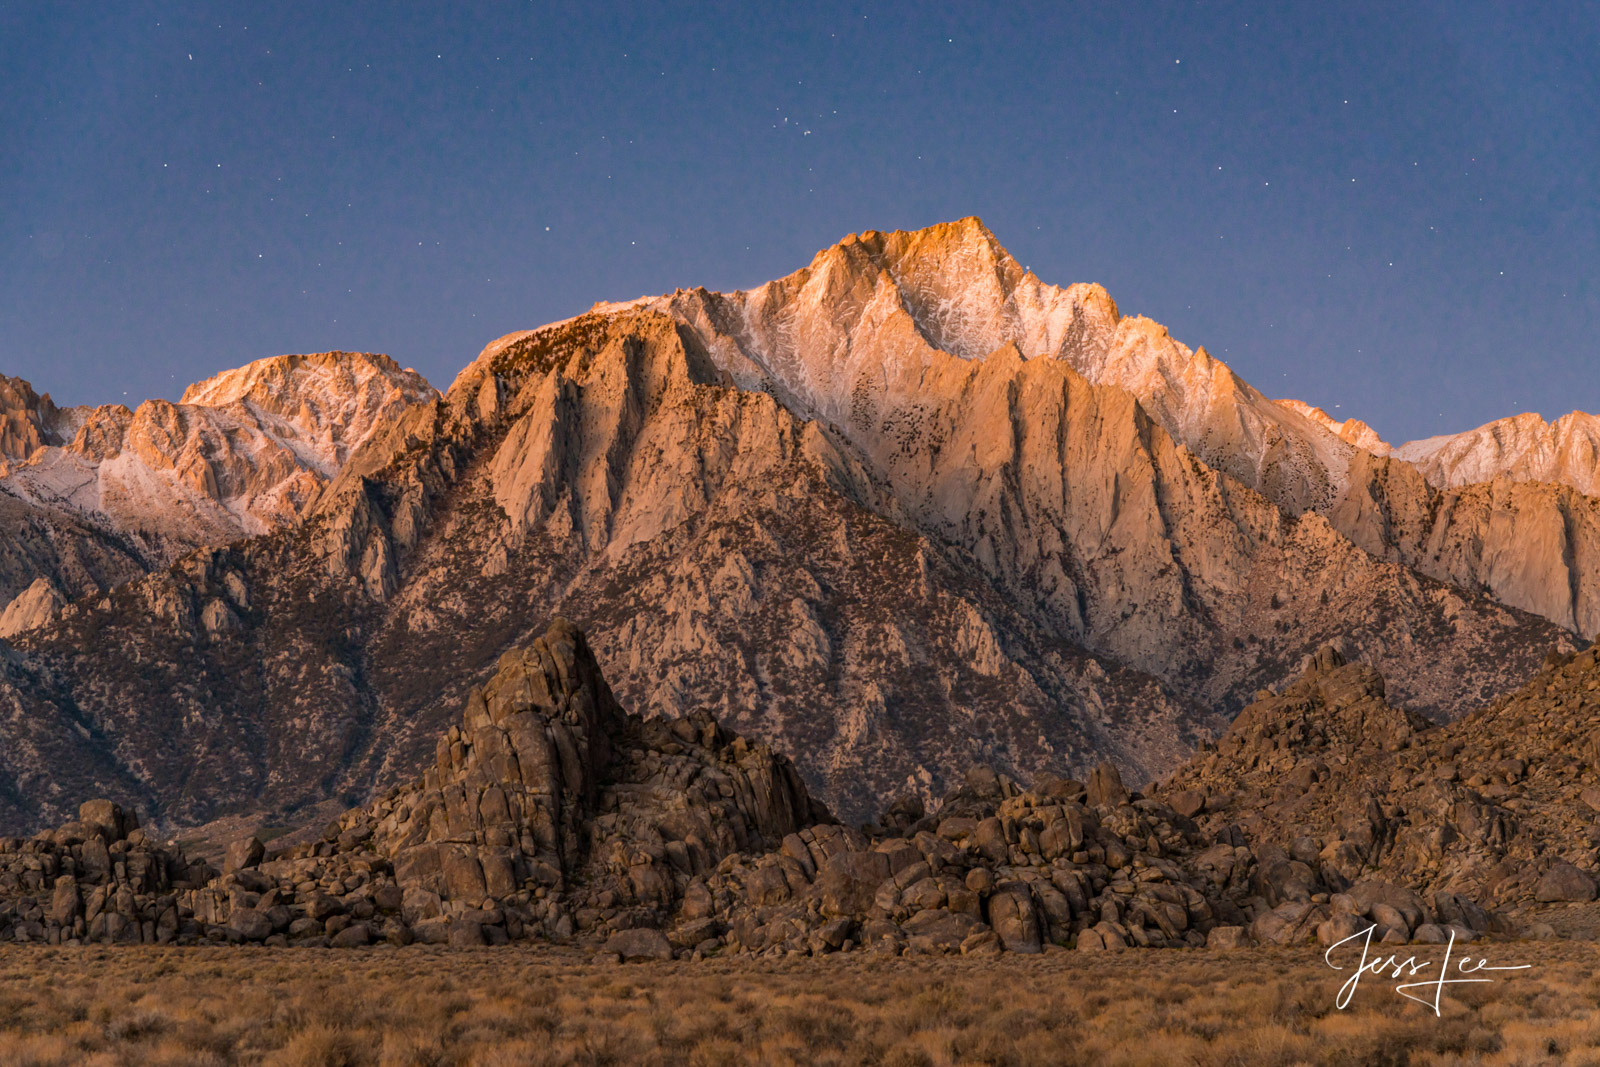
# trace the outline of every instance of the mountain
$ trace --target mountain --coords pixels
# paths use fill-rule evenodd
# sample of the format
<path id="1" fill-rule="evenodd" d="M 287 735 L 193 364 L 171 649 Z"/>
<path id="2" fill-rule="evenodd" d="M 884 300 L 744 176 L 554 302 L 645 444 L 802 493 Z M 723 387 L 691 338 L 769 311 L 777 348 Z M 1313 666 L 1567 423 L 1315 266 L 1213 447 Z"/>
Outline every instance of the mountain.
<path id="1" fill-rule="evenodd" d="M 891 503 L 816 424 L 799 421 L 769 397 L 715 384 L 716 370 L 661 316 L 627 316 L 573 324 L 500 349 L 500 373 L 465 375 L 443 403 L 416 409 L 355 455 L 304 525 L 185 560 L 17 640 L 27 654 L 12 683 L 19 711 L 0 759 L 17 795 L 41 807 L 86 790 L 156 798 L 162 815 L 194 820 L 245 802 L 287 806 L 331 792 L 364 795 L 374 781 L 410 774 L 451 705 L 504 651 L 556 609 L 613 623 L 626 643 L 601 651 L 645 697 L 634 706 L 653 713 L 724 707 L 791 751 L 811 748 L 804 769 L 859 805 L 877 802 L 872 790 L 932 776 L 973 751 L 995 750 L 1004 762 L 1080 762 L 1101 749 L 1171 759 L 1220 720 L 1168 694 L 1147 676 L 1093 656 L 1025 619 L 962 561 L 867 509 L 852 493 Z M 105 757 L 63 765 L 64 754 L 85 747 Z"/>
<path id="2" fill-rule="evenodd" d="M 882 465 L 898 448 L 915 452 L 929 441 L 913 440 L 922 417 L 922 390 L 940 366 L 981 360 L 1010 346 L 1019 359 L 1064 362 L 1092 383 L 1117 387 L 1191 454 L 1292 515 L 1315 510 L 1345 537 L 1373 554 L 1453 585 L 1486 590 L 1504 603 L 1530 610 L 1588 638 L 1600 630 L 1595 581 L 1600 569 L 1589 548 L 1597 531 L 1596 505 L 1552 486 L 1516 489 L 1518 522 L 1491 521 L 1485 491 L 1442 496 L 1426 477 L 1378 475 L 1390 447 L 1360 421 L 1337 422 L 1309 404 L 1270 401 L 1203 349 L 1190 350 L 1149 319 L 1120 316 L 1112 299 L 1098 285 L 1050 286 L 1023 270 L 976 218 L 907 233 L 853 235 L 817 255 L 807 269 L 749 291 L 723 295 L 695 289 L 596 309 L 605 314 L 624 307 L 661 311 L 694 330 L 716 362 L 743 388 L 761 389 L 827 424 Z M 1540 557 L 1529 569 L 1515 564 L 1533 530 Z M 1427 515 L 1426 537 L 1400 531 Z M 1374 500 L 1373 478 L 1384 481 L 1382 501 Z"/>
<path id="3" fill-rule="evenodd" d="M 1600 494 L 1600 418 L 1577 410 L 1549 424 L 1533 412 L 1495 421 L 1465 433 L 1433 437 L 1407 443 L 1393 454 L 1417 467 L 1432 485 L 1449 488 L 1499 479 L 1565 484 L 1590 497 Z"/>
<path id="4" fill-rule="evenodd" d="M 1272 402 L 1205 351 L 1180 344 L 1159 324 L 1140 316 L 1122 317 L 1107 291 L 1097 285 L 1051 286 L 1022 268 L 976 217 L 915 231 L 850 235 L 794 274 L 746 292 L 723 294 L 697 289 L 595 309 L 603 313 L 630 306 L 660 311 L 692 328 L 739 387 L 767 390 L 793 409 L 831 424 L 852 439 L 881 434 L 882 413 L 912 407 L 923 377 L 936 363 L 980 361 L 1010 345 L 1022 360 L 1061 360 L 1092 384 L 1112 386 L 1132 396 L 1159 426 L 1210 466 L 1294 512 L 1328 504 L 1342 486 L 1354 448 L 1302 413 Z"/>
<path id="5" fill-rule="evenodd" d="M 60 409 L 19 379 L 0 379 L 0 506 L 22 534 L 0 552 L 0 604 L 27 594 L 32 605 L 96 594 L 170 562 L 196 547 L 221 545 L 298 521 L 350 455 L 377 428 L 438 394 L 415 372 L 403 370 L 385 356 L 354 352 L 266 358 L 189 387 L 177 404 L 152 399 L 131 411 L 122 405 Z M 19 605 L 13 620 L 39 618 Z M 16 632 L 0 621 L 0 637 Z"/>
<path id="6" fill-rule="evenodd" d="M 129 796 L 164 823 L 194 823 L 239 810 L 291 813 L 332 797 L 355 803 L 421 768 L 452 711 L 506 653 L 560 613 L 595 634 L 595 652 L 623 705 L 652 718 L 702 710 L 792 756 L 813 792 L 847 820 L 871 816 L 884 795 L 942 796 L 976 762 L 1022 779 L 1080 773 L 1110 757 L 1141 781 L 1173 766 L 1322 643 L 1336 640 L 1389 675 L 1396 698 L 1438 718 L 1456 717 L 1530 674 L 1550 646 L 1573 647 L 1568 630 L 1496 599 L 1490 582 L 1452 580 L 1420 570 L 1430 548 L 1402 520 L 1434 492 L 1419 475 L 1390 496 L 1374 491 L 1376 463 L 1416 471 L 1358 448 L 1308 416 L 1267 399 L 1202 350 L 1190 351 L 1146 319 L 1124 319 L 1098 286 L 1050 287 L 1021 270 L 976 219 L 911 233 L 853 235 L 792 276 L 741 294 L 692 290 L 615 305 L 490 344 L 445 393 L 373 418 L 298 520 L 181 559 L 16 637 L 0 692 L 0 823 L 32 826 L 97 793 Z M 190 395 L 279 427 L 247 373 Z M 210 514 L 265 520 L 248 502 L 284 499 L 219 478 Z"/>

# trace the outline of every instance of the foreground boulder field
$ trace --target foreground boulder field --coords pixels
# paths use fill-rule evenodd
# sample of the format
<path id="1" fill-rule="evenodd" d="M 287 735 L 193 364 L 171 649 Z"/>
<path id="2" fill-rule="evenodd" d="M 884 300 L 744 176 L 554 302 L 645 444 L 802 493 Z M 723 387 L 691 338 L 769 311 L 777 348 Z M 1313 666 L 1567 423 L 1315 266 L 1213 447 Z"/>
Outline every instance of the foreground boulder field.
<path id="1" fill-rule="evenodd" d="M 425 777 L 344 814 L 313 840 L 270 851 L 253 837 L 230 846 L 220 871 L 150 839 L 131 812 L 103 799 L 83 804 L 77 820 L 27 840 L 0 839 L 0 939 L 26 942 L 229 943 L 354 947 L 380 942 L 491 945 L 523 940 L 576 944 L 617 959 L 801 953 L 1036 953 L 1053 944 L 1083 951 L 1337 941 L 1375 922 L 1377 939 L 1429 941 L 1526 932 L 1514 909 L 1537 901 L 1594 899 L 1594 747 L 1590 742 L 1600 690 L 1594 650 L 1553 662 L 1522 693 L 1444 729 L 1387 704 L 1380 675 L 1326 647 L 1281 694 L 1263 694 L 1216 744 L 1147 795 L 1129 789 L 1108 762 L 1082 782 L 1047 776 L 1027 787 L 979 766 L 930 813 L 916 797 L 901 798 L 876 823 L 849 829 L 812 798 L 788 758 L 727 731 L 704 712 L 674 720 L 644 720 L 620 708 L 580 631 L 558 619 L 539 640 L 506 654 L 489 684 L 470 693 L 460 722 L 441 736 Z"/>

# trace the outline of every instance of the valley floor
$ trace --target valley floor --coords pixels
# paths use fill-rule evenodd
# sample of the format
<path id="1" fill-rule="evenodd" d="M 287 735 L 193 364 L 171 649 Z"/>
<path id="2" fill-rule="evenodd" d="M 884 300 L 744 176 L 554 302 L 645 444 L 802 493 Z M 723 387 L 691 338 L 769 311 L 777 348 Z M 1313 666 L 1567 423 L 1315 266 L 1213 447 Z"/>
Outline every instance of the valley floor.
<path id="1" fill-rule="evenodd" d="M 692 1064 L 1130 1064 L 1485 1064 L 1600 1063 L 1600 952 L 1592 942 L 1515 942 L 1476 946 L 1493 966 L 1531 964 L 1531 970 L 1500 972 L 1493 983 L 1448 987 L 1439 1016 L 1394 994 L 1395 980 L 1366 975 L 1347 1010 L 1335 1010 L 1336 991 L 1351 972 L 1330 971 L 1314 947 L 1229 952 L 1147 951 L 1089 955 L 1058 950 L 1039 957 L 880 959 L 859 955 L 765 961 L 607 965 L 548 949 L 450 950 L 418 946 L 342 952 L 326 950 L 0 947 L 0 1065 L 91 1064 Z M 1411 946 L 1402 953 L 1435 960 L 1439 946 Z"/>

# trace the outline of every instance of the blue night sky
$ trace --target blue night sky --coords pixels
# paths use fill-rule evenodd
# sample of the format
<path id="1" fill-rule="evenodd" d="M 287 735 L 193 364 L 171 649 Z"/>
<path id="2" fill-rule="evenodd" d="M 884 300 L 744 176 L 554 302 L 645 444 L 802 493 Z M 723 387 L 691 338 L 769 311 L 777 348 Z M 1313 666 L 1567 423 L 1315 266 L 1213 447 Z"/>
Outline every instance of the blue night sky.
<path id="1" fill-rule="evenodd" d="M 745 288 L 803 266 L 816 251 L 852 231 L 917 227 L 975 213 L 1046 282 L 1100 281 L 1125 311 L 1151 315 L 1189 345 L 1204 345 L 1270 395 L 1292 395 L 1370 422 L 1391 441 L 1460 430 L 1518 410 L 1600 410 L 1595 337 L 1600 310 L 1600 5 L 1300 4 L 715 5 L 373 4 L 82 4 L 0 2 L 0 372 L 24 376 L 65 404 L 175 397 L 188 382 L 265 355 L 339 348 L 385 351 L 442 387 L 489 340 L 615 299 L 691 286 Z"/>

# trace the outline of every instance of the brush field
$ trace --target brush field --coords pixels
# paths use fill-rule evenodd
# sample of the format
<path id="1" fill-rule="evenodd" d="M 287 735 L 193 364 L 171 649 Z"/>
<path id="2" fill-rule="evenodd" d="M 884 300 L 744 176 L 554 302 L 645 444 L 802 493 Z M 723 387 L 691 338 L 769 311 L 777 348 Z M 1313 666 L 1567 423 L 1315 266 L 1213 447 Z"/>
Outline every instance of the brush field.
<path id="1" fill-rule="evenodd" d="M 426 1065 L 658 1064 L 1022 1065 L 1525 1064 L 1600 1062 L 1600 952 L 1593 943 L 1521 942 L 1490 945 L 1483 951 L 1493 965 L 1530 963 L 1532 970 L 1505 972 L 1493 984 L 1451 986 L 1439 1016 L 1394 994 L 1395 979 L 1366 975 L 1347 1010 L 1334 1009 L 1336 990 L 1351 972 L 1334 973 L 1313 948 L 1220 952 L 1142 951 L 1105 955 L 1057 951 L 1029 958 L 873 958 L 864 954 L 780 960 L 608 965 L 549 949 L 452 950 L 421 947 L 350 950 L 0 947 L 0 1066 L 137 1064 Z M 1402 953 L 1436 960 L 1439 946 L 1413 946 Z"/>

